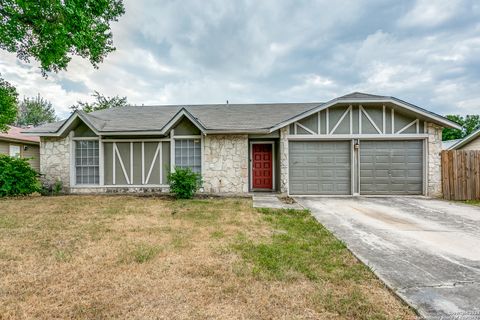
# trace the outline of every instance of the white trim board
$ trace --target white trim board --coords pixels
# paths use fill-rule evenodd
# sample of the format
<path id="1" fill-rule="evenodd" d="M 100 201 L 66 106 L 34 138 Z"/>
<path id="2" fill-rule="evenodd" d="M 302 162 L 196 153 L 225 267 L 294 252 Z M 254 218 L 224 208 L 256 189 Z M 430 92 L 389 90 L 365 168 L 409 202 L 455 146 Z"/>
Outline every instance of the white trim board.
<path id="1" fill-rule="evenodd" d="M 462 129 L 459 125 L 439 115 L 436 115 L 418 107 L 414 107 L 406 103 L 393 98 L 379 99 L 340 99 L 336 98 L 328 102 L 296 116 L 288 120 L 282 122 L 270 128 L 270 133 L 281 128 L 287 126 L 304 118 L 306 118 L 315 113 L 323 110 L 327 109 L 327 120 L 328 118 L 328 108 L 340 104 L 365 104 L 369 103 L 382 105 L 386 103 L 390 103 L 399 107 L 418 114 L 427 119 L 430 119 L 445 126 L 457 129 Z M 327 131 L 328 129 L 328 121 L 327 123 Z"/>

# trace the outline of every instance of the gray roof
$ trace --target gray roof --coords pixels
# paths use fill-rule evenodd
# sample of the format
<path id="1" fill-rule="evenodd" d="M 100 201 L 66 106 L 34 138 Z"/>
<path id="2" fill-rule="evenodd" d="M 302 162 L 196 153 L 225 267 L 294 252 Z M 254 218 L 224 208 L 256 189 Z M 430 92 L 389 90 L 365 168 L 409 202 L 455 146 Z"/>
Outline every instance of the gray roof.
<path id="1" fill-rule="evenodd" d="M 278 103 L 274 104 L 227 104 L 195 105 L 143 106 L 129 106 L 103 110 L 86 114 L 82 112 L 82 116 L 86 118 L 95 129 L 100 132 L 137 131 L 157 131 L 161 129 L 179 112 L 183 109 L 189 113 L 193 118 L 207 130 L 233 130 L 246 131 L 265 130 L 277 124 L 322 104 L 320 103 Z M 57 132 L 66 120 L 52 123 L 28 130 L 29 133 L 52 133 Z"/>
<path id="2" fill-rule="evenodd" d="M 445 150 L 449 149 L 460 141 L 462 141 L 462 139 L 452 139 L 454 140 L 450 140 L 442 141 L 442 150 Z"/>
<path id="3" fill-rule="evenodd" d="M 449 150 L 455 150 L 465 145 L 478 138 L 480 138 L 480 127 L 474 131 L 467 136 L 462 139 L 460 139 L 454 144 L 450 145 Z"/>
<path id="4" fill-rule="evenodd" d="M 390 101 L 403 105 L 416 112 L 425 114 L 435 122 L 448 127 L 459 127 L 455 123 L 434 113 L 393 97 L 376 95 L 355 92 L 334 99 L 324 103 L 317 102 L 313 103 L 281 103 L 259 104 L 220 104 L 186 105 L 140 106 L 128 106 L 98 111 L 87 114 L 82 111 L 76 111 L 77 115 L 97 132 L 103 134 L 114 133 L 118 134 L 131 132 L 156 133 L 170 127 L 172 119 L 176 119 L 176 115 L 183 112 L 205 132 L 249 132 L 247 133 L 273 131 L 294 121 L 336 103 L 358 101 Z M 71 125 L 69 121 L 73 119 L 71 115 L 69 119 L 27 130 L 31 134 L 57 135 Z"/>
<path id="5" fill-rule="evenodd" d="M 392 97 L 376 95 L 363 93 L 359 92 L 354 92 L 337 98 L 337 100 L 367 100 L 365 99 L 372 100 L 384 100 Z"/>

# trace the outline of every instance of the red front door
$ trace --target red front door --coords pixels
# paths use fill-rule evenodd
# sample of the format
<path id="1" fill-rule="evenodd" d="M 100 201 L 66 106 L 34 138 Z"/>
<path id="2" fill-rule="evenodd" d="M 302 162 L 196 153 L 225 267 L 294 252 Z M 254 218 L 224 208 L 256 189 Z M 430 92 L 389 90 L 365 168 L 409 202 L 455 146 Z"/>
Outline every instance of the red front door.
<path id="1" fill-rule="evenodd" d="M 273 189 L 273 174 L 272 167 L 273 163 L 272 158 L 272 144 L 252 144 L 252 176 L 253 182 L 252 184 L 254 189 Z"/>

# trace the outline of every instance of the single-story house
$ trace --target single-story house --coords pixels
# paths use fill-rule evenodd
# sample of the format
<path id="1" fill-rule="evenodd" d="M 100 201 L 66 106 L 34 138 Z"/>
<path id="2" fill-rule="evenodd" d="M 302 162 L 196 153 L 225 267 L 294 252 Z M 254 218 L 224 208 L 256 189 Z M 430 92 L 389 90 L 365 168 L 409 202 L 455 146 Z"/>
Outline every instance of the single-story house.
<path id="1" fill-rule="evenodd" d="M 479 128 L 467 136 L 465 138 L 461 139 L 449 147 L 448 150 L 480 150 L 480 128 Z"/>
<path id="2" fill-rule="evenodd" d="M 129 106 L 87 113 L 76 111 L 66 120 L 30 129 L 29 134 L 40 135 L 41 173 L 52 182 L 60 178 L 70 192 L 135 192 L 168 190 L 167 174 L 176 167 L 189 167 L 203 175 L 203 193 L 246 193 L 256 191 L 273 191 L 294 195 L 420 195 L 437 196 L 441 194 L 440 156 L 442 127 L 461 128 L 457 124 L 439 115 L 394 97 L 357 93 L 353 93 L 322 103 L 226 104 L 207 105 Z"/>
<path id="3" fill-rule="evenodd" d="M 462 140 L 463 139 L 454 139 L 450 140 L 446 140 L 442 141 L 442 150 L 448 150 L 455 144 Z"/>
<path id="4" fill-rule="evenodd" d="M 30 164 L 36 171 L 40 171 L 40 153 L 39 148 L 40 140 L 39 136 L 23 134 L 22 132 L 26 129 L 12 126 L 8 126 L 7 132 L 0 132 L 0 154 L 12 156 L 12 157 L 27 158 Z"/>

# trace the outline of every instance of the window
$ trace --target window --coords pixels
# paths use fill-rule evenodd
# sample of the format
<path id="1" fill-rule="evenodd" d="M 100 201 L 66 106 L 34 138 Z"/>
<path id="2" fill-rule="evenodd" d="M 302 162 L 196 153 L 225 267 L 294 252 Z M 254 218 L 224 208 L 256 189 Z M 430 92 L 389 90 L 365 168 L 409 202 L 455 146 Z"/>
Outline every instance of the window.
<path id="1" fill-rule="evenodd" d="M 192 171 L 197 173 L 201 173 L 201 143 L 200 139 L 175 139 L 175 166 L 178 167 L 184 168 L 188 167 L 192 169 Z"/>
<path id="2" fill-rule="evenodd" d="M 83 140 L 81 141 L 76 141 L 75 150 L 75 162 L 76 180 L 76 184 L 99 184 L 99 142 L 95 140 Z"/>
<path id="3" fill-rule="evenodd" d="M 21 154 L 21 150 L 19 145 L 10 145 L 9 148 L 9 155 L 12 157 L 16 158 L 20 158 Z"/>

